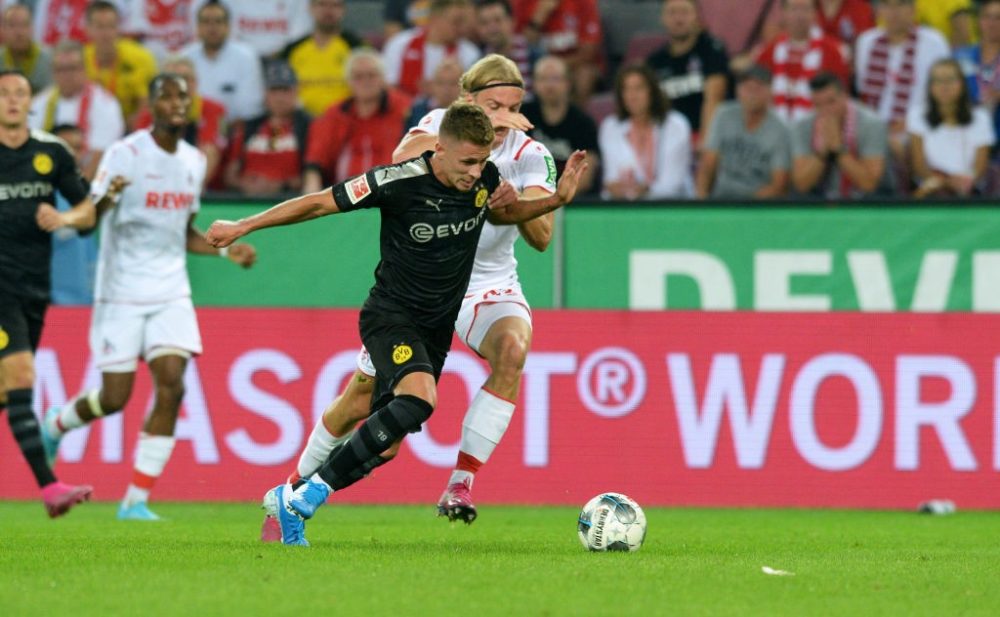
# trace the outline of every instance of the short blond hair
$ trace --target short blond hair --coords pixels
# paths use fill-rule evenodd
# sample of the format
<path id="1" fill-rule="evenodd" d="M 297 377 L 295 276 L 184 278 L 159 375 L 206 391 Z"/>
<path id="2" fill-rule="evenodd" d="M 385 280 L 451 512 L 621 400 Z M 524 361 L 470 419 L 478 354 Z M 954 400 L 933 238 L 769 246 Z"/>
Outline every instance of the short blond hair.
<path id="1" fill-rule="evenodd" d="M 442 120 L 439 130 L 439 135 L 483 147 L 491 146 L 495 138 L 495 133 L 491 121 L 480 107 L 471 103 L 461 102 L 455 102 L 448 107 Z"/>
<path id="2" fill-rule="evenodd" d="M 478 61 L 463 74 L 459 84 L 464 94 L 471 94 L 493 82 L 505 83 L 524 88 L 524 79 L 516 64 L 508 58 L 498 54 L 489 54 Z"/>

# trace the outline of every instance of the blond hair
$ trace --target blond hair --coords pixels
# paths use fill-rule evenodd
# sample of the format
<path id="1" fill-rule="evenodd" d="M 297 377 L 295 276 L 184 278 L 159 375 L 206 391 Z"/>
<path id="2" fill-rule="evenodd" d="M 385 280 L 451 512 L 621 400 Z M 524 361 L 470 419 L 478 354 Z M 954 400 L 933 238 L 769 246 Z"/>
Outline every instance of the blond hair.
<path id="1" fill-rule="evenodd" d="M 460 102 L 455 102 L 448 107 L 442 120 L 439 130 L 439 135 L 478 146 L 485 147 L 491 146 L 495 138 L 495 133 L 490 120 L 479 106 L 470 103 Z"/>
<path id="2" fill-rule="evenodd" d="M 486 86 L 492 82 L 498 82 L 524 88 L 524 79 L 516 64 L 508 58 L 498 54 L 489 54 L 478 61 L 463 74 L 460 81 L 460 85 L 463 93 L 470 94 Z"/>

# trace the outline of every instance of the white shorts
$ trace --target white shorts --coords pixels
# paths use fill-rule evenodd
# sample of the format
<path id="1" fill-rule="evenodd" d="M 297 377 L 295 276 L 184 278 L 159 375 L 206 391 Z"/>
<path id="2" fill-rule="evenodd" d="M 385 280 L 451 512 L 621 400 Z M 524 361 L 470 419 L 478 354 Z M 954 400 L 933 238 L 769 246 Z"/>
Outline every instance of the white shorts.
<path id="1" fill-rule="evenodd" d="M 190 298 L 181 298 L 163 303 L 143 305 L 99 302 L 94 306 L 90 336 L 90 344 L 96 367 L 100 372 L 132 372 L 136 370 L 139 357 L 149 361 L 162 355 L 179 355 L 188 357 L 202 353 L 202 344 L 195 311 Z"/>
<path id="2" fill-rule="evenodd" d="M 530 328 L 532 323 L 530 308 L 518 282 L 507 286 L 495 288 L 487 288 L 471 291 L 465 296 L 455 324 L 455 331 L 468 348 L 479 354 L 479 347 L 490 327 L 500 319 L 508 317 L 518 317 L 527 322 Z M 358 353 L 357 366 L 359 371 L 372 378 L 376 377 L 376 370 L 365 347 L 363 345 Z"/>

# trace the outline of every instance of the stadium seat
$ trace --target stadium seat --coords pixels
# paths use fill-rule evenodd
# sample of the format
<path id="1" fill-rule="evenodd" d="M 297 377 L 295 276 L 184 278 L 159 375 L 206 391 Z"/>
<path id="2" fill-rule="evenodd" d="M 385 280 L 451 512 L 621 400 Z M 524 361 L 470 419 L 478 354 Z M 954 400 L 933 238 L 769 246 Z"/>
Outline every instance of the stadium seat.
<path id="1" fill-rule="evenodd" d="M 648 56 L 667 42 L 667 38 L 665 34 L 661 32 L 640 32 L 633 35 L 629 40 L 623 60 L 623 64 L 627 65 L 637 62 L 643 62 Z"/>
<path id="2" fill-rule="evenodd" d="M 614 93 L 610 92 L 594 94 L 587 103 L 586 110 L 587 112 L 599 126 L 604 118 L 614 113 L 615 107 Z"/>

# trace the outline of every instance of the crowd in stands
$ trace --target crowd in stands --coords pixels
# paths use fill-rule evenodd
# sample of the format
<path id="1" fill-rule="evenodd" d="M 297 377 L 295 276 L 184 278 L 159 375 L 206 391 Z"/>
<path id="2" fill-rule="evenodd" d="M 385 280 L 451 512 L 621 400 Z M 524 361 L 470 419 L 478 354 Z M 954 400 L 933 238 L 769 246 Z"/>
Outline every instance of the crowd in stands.
<path id="1" fill-rule="evenodd" d="M 209 163 L 206 189 L 256 196 L 315 190 L 389 161 L 398 139 L 429 111 L 458 98 L 460 74 L 484 54 L 499 53 L 512 59 L 524 73 L 530 93 L 522 111 L 534 126 L 530 134 L 550 149 L 560 169 L 574 149 L 586 149 L 591 163 L 584 191 L 611 200 L 921 197 L 996 195 L 1000 190 L 997 138 L 1000 122 L 1000 0 L 766 0 L 758 17 L 739 9 L 727 18 L 753 23 L 745 48 L 729 48 L 708 26 L 735 3 L 706 0 L 633 0 L 657 5 L 661 20 L 641 33 L 615 32 L 637 43 L 624 58 L 614 56 L 606 43 L 615 16 L 602 15 L 598 0 L 384 0 L 382 30 L 352 33 L 344 27 L 358 3 L 339 0 L 0 0 L 0 67 L 24 71 L 35 92 L 30 121 L 33 127 L 64 134 L 73 142 L 84 173 L 91 177 L 103 150 L 126 133 L 150 125 L 146 88 L 157 71 L 182 74 L 194 98 L 186 139 L 204 152 Z"/>

